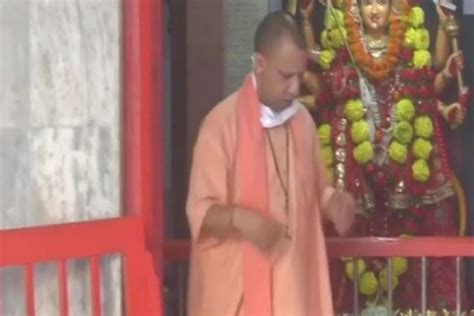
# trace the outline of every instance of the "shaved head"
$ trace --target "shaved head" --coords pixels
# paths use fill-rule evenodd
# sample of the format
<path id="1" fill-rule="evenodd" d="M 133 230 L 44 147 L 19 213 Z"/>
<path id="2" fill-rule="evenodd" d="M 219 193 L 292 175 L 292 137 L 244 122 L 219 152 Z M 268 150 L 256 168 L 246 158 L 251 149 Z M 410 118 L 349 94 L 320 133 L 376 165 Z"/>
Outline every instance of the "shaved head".
<path id="1" fill-rule="evenodd" d="M 277 11 L 269 14 L 264 18 L 258 26 L 254 38 L 254 52 L 266 55 L 273 52 L 279 48 L 279 47 L 283 38 L 289 39 L 299 48 L 305 50 L 306 46 L 305 42 L 298 26 L 293 17 L 288 13 L 281 11 Z"/>

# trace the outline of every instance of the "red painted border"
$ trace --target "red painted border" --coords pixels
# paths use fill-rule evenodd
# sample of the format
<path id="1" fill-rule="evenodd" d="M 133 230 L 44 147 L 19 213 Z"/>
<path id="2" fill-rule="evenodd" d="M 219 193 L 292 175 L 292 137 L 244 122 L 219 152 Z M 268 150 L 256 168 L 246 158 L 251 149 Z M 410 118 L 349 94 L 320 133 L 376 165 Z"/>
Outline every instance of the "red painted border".
<path id="1" fill-rule="evenodd" d="M 123 5 L 123 28 L 122 32 L 123 36 L 123 79 L 122 77 L 123 109 L 124 118 L 123 125 L 123 135 L 124 139 L 123 148 L 123 160 L 124 173 L 122 186 L 123 188 L 124 205 L 125 213 L 131 215 L 140 213 L 141 206 L 140 169 L 140 159 L 141 155 L 140 148 L 139 130 L 140 122 L 140 73 L 139 69 L 140 65 L 138 23 L 138 2 L 133 0 L 124 0 Z"/>
<path id="2" fill-rule="evenodd" d="M 138 214 L 142 216 L 144 223 L 146 247 L 150 250 L 161 249 L 163 238 L 163 134 L 163 49 L 162 2 L 158 0 L 124 0 L 123 31 L 124 36 L 123 41 L 124 59 L 123 82 L 124 120 L 124 153 L 123 157 L 124 165 L 124 206 L 126 214 Z M 160 271 L 162 258 L 161 251 L 152 251 L 155 261 Z"/>
<path id="3" fill-rule="evenodd" d="M 6 251 L 0 251 L 0 267 L 27 264 L 33 262 L 58 261 L 70 258 L 77 258 L 88 257 L 105 253 L 127 253 L 144 252 L 143 240 L 144 240 L 142 219 L 138 216 L 126 216 L 120 218 L 64 224 L 35 227 L 24 229 L 18 229 L 0 230 L 0 249 L 6 249 Z"/>
<path id="4" fill-rule="evenodd" d="M 327 238 L 328 257 L 333 257 L 393 257 L 397 256 L 414 257 L 454 257 L 458 256 L 463 257 L 474 257 L 474 237 L 429 237 L 395 238 Z M 190 243 L 184 240 L 173 240 L 165 242 L 164 252 L 165 260 L 170 262 L 181 261 L 185 261 L 189 259 Z"/>
<path id="5" fill-rule="evenodd" d="M 127 315 L 162 315 L 162 296 L 160 280 L 156 276 L 150 255 L 144 248 L 144 235 L 143 224 L 141 216 L 126 216 L 121 218 L 27 228 L 4 230 L 0 230 L 0 248 L 6 251 L 0 251 L 0 267 L 13 266 L 23 266 L 25 270 L 25 287 L 27 314 L 34 316 L 35 308 L 34 279 L 34 263 L 57 261 L 61 265 L 58 277 L 60 306 L 61 315 L 67 315 L 67 289 L 66 260 L 81 258 L 91 258 L 91 270 L 90 274 L 93 315 L 101 315 L 101 295 L 99 265 L 99 257 L 109 254 L 122 254 L 124 268 L 123 272 L 125 285 L 124 291 Z"/>
<path id="6" fill-rule="evenodd" d="M 34 316 L 34 276 L 33 263 L 44 261 L 57 261 L 81 257 L 93 257 L 91 269 L 92 298 L 95 315 L 100 315 L 100 296 L 98 262 L 97 255 L 119 252 L 124 255 L 125 274 L 127 289 L 127 310 L 133 315 L 161 315 L 161 293 L 148 255 L 144 248 L 151 250 L 161 249 L 153 252 L 155 265 L 161 273 L 163 230 L 163 136 L 162 125 L 163 99 L 162 74 L 163 66 L 162 5 L 160 0 L 123 0 L 123 30 L 122 88 L 123 94 L 123 154 L 122 158 L 123 174 L 123 199 L 124 215 L 136 215 L 105 220 L 0 231 L 0 247 L 7 251 L 0 251 L 0 267 L 15 265 L 26 265 L 27 313 Z M 58 280 L 59 286 L 62 290 L 61 313 L 67 314 L 65 267 L 62 267 Z"/>

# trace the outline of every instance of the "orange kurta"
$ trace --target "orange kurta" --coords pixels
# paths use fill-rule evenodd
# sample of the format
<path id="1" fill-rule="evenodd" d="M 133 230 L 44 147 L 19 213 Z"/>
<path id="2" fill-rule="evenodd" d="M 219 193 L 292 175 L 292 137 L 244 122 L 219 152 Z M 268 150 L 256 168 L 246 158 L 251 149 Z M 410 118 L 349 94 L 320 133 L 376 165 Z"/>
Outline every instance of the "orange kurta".
<path id="1" fill-rule="evenodd" d="M 284 208 L 285 201 L 283 189 L 279 182 L 269 144 L 265 141 L 266 157 L 269 213 L 277 220 L 288 225 L 291 238 L 287 240 L 287 247 L 274 258 L 268 258 L 271 265 L 271 277 L 272 315 L 277 316 L 320 315 L 333 315 L 326 251 L 322 231 L 320 211 L 322 202 L 331 190 L 326 184 L 315 127 L 309 113 L 302 107 L 291 120 L 289 151 L 289 210 L 287 215 Z M 232 205 L 238 202 L 240 193 L 238 186 L 239 177 L 245 176 L 242 171 L 238 172 L 236 166 L 239 133 L 237 119 L 237 109 L 240 103 L 243 89 L 251 89 L 251 80 L 248 76 L 243 88 L 223 101 L 212 110 L 203 122 L 194 153 L 187 209 L 193 240 L 188 298 L 188 314 L 192 316 L 232 316 L 242 314 L 244 283 L 244 264 L 243 245 L 248 242 L 235 238 L 222 242 L 201 238 L 200 233 L 201 223 L 207 209 L 214 204 Z M 286 135 L 284 125 L 269 129 L 280 168 L 286 166 Z M 282 169 L 282 174 L 286 174 L 286 170 Z M 260 281 L 255 278 L 255 285 Z"/>

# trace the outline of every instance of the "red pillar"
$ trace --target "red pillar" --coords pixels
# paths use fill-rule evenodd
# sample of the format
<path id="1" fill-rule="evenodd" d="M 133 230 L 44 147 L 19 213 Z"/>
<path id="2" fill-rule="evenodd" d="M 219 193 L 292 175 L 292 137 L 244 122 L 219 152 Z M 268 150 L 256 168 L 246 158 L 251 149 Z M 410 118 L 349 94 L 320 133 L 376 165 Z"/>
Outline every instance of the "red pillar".
<path id="1" fill-rule="evenodd" d="M 123 195 L 124 214 L 140 214 L 144 220 L 145 230 L 146 246 L 152 253 L 160 275 L 161 271 L 163 235 L 163 141 L 163 53 L 162 0 L 124 0 L 123 15 L 123 85 L 124 129 L 123 164 L 124 170 Z"/>

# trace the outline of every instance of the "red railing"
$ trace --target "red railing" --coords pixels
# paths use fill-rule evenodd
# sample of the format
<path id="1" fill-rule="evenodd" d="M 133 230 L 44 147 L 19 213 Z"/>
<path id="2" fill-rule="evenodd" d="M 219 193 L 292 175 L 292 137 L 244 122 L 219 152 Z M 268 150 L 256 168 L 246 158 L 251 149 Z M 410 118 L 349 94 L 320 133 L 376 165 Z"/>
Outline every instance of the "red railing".
<path id="1" fill-rule="evenodd" d="M 368 237 L 364 238 L 328 238 L 327 243 L 328 257 L 393 257 L 397 256 L 412 257 L 474 257 L 474 237 L 416 237 L 394 238 L 385 238 Z M 178 261 L 189 260 L 190 245 L 189 241 L 183 240 L 168 240 L 164 246 L 164 259 L 169 262 Z"/>
<path id="2" fill-rule="evenodd" d="M 68 292 L 67 261 L 79 258 L 89 258 L 90 274 L 92 314 L 98 316 L 102 314 L 101 298 L 100 259 L 103 255 L 114 254 L 120 254 L 123 262 L 122 277 L 123 282 L 125 310 L 127 315 L 162 315 L 162 298 L 161 287 L 153 266 L 151 256 L 145 249 L 143 222 L 139 216 L 128 216 L 120 218 L 96 221 L 0 231 L 0 267 L 20 266 L 24 268 L 25 282 L 26 311 L 29 316 L 35 315 L 34 265 L 43 262 L 56 262 L 58 266 L 59 311 L 61 316 L 68 315 L 69 309 Z M 0 306 L 2 306 L 2 295 L 0 291 Z M 120 283 L 117 288 L 121 287 Z"/>
<path id="3" fill-rule="evenodd" d="M 422 289 L 420 306 L 422 315 L 426 315 L 427 309 L 427 258 L 442 257 L 456 257 L 456 315 L 461 315 L 461 257 L 474 257 L 474 238 L 456 237 L 416 237 L 394 238 L 382 238 L 369 237 L 365 238 L 327 238 L 327 244 L 328 256 L 332 258 L 347 257 L 383 257 L 388 258 L 388 275 L 391 275 L 392 264 L 391 257 L 404 257 L 421 258 L 421 269 L 420 273 L 422 277 L 421 285 Z M 171 240 L 165 243 L 164 250 L 164 259 L 169 262 L 182 262 L 189 260 L 190 246 L 189 241 L 179 240 Z M 354 278 L 354 315 L 359 315 L 360 309 L 358 290 L 358 278 Z M 387 307 L 389 315 L 393 312 L 392 299 L 392 290 L 389 290 Z M 358 270 L 357 264 L 358 260 L 354 260 L 354 271 Z M 391 282 L 391 278 L 388 278 L 388 288 L 392 289 Z M 359 275 L 355 271 L 354 275 Z"/>

